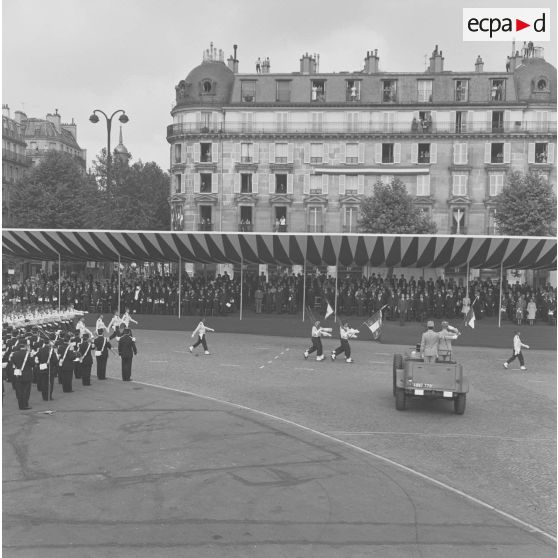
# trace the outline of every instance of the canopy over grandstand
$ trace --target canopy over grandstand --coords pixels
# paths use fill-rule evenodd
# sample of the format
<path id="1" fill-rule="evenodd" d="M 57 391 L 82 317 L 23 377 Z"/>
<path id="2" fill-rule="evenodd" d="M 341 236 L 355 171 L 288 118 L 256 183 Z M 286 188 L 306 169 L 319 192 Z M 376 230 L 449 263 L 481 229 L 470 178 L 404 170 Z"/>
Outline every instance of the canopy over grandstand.
<path id="1" fill-rule="evenodd" d="M 177 261 L 207 263 L 252 263 L 294 265 L 308 263 L 316 265 L 353 265 L 383 267 L 458 267 L 467 265 L 472 268 L 556 269 L 557 245 L 555 238 L 541 238 L 461 236 L 390 235 L 276 234 L 203 232 L 205 233 L 74 230 L 36 230 L 4 229 L 2 233 L 3 255 L 42 260 L 89 261 L 145 261 L 162 262 Z"/>

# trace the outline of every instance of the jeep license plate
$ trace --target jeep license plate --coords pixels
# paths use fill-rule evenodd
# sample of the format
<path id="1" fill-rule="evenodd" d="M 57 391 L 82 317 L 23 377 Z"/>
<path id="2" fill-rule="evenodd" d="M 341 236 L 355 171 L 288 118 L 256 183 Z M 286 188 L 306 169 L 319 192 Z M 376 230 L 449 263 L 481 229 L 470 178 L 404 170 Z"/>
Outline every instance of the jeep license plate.
<path id="1" fill-rule="evenodd" d="M 452 398 L 453 396 L 453 392 L 449 391 L 444 391 L 443 393 L 443 397 L 446 398 Z"/>
<path id="2" fill-rule="evenodd" d="M 415 389 L 414 392 L 415 395 L 424 395 L 424 390 L 422 389 Z"/>

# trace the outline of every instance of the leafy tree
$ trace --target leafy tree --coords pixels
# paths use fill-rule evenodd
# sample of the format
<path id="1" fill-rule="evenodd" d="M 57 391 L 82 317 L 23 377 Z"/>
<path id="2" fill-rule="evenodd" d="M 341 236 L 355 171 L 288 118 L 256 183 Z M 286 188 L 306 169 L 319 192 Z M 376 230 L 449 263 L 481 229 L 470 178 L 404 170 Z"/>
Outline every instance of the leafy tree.
<path id="1" fill-rule="evenodd" d="M 95 215 L 90 215 L 99 225 L 91 225 L 96 228 L 138 230 L 170 230 L 170 210 L 168 199 L 170 192 L 170 177 L 154 162 L 143 163 L 141 160 L 130 166 L 116 158 L 112 158 L 110 186 L 108 194 L 106 188 L 106 150 L 103 150 L 93 163 L 94 173 L 98 186 L 98 195 L 100 202 L 96 207 Z"/>
<path id="2" fill-rule="evenodd" d="M 364 199 L 361 204 L 361 217 L 358 222 L 361 232 L 395 234 L 430 234 L 436 232 L 436 224 L 418 208 L 414 204 L 413 197 L 408 194 L 406 187 L 399 179 L 394 178 L 390 184 L 385 184 L 378 182 L 375 186 L 373 195 Z"/>
<path id="3" fill-rule="evenodd" d="M 17 228 L 83 228 L 86 221 L 85 217 L 90 207 L 95 201 L 96 186 L 94 181 L 84 173 L 82 168 L 70 154 L 54 150 L 49 152 L 39 164 L 31 168 L 15 186 L 12 191 L 11 208 L 13 226 Z"/>
<path id="4" fill-rule="evenodd" d="M 495 219 L 501 234 L 505 235 L 530 236 L 556 236 L 556 208 L 557 199 L 551 183 L 537 172 L 530 172 L 526 174 L 514 172 L 507 177 L 507 183 L 502 192 L 496 198 L 495 213 Z"/>

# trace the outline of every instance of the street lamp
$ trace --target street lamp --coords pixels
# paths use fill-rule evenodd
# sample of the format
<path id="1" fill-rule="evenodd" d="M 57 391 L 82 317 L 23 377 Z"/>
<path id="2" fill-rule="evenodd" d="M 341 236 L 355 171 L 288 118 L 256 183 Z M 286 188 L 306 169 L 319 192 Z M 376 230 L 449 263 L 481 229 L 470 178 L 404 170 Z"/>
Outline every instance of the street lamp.
<path id="1" fill-rule="evenodd" d="M 106 183 L 107 197 L 109 208 L 110 228 L 112 228 L 112 207 L 110 195 L 111 173 L 111 130 L 112 118 L 119 113 L 123 113 L 119 116 L 119 121 L 124 124 L 130 120 L 123 109 L 119 109 L 113 112 L 109 118 L 104 111 L 96 108 L 88 119 L 93 123 L 98 123 L 100 120 L 96 113 L 102 114 L 106 118 L 107 134 L 107 157 L 106 162 L 107 172 Z"/>

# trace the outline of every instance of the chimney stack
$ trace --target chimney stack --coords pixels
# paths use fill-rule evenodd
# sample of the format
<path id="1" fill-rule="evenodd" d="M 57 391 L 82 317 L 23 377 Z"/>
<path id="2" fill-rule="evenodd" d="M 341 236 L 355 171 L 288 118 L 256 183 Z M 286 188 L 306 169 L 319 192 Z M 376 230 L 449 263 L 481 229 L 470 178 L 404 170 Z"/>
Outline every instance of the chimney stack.
<path id="1" fill-rule="evenodd" d="M 475 62 L 475 72 L 483 72 L 484 64 L 484 63 L 480 55 L 479 54 Z"/>
<path id="2" fill-rule="evenodd" d="M 233 47 L 234 55 L 230 56 L 227 60 L 227 65 L 230 70 L 234 73 L 238 73 L 239 63 L 237 59 L 237 47 L 236 43 Z"/>
<path id="3" fill-rule="evenodd" d="M 367 51 L 366 57 L 364 61 L 365 61 L 364 71 L 368 74 L 374 74 L 379 72 L 379 63 L 378 50 L 376 49 L 373 51 Z"/>
<path id="4" fill-rule="evenodd" d="M 55 114 L 50 114 L 50 113 L 46 115 L 46 120 L 50 122 L 54 125 L 57 132 L 61 132 L 61 117 L 58 113 L 58 109 L 55 109 Z"/>
<path id="5" fill-rule="evenodd" d="M 442 55 L 442 50 L 438 51 L 438 45 L 435 45 L 435 49 L 432 54 L 430 61 L 429 72 L 434 73 L 438 73 L 443 71 L 443 67 L 444 59 Z"/>
<path id="6" fill-rule="evenodd" d="M 315 58 L 307 53 L 305 53 L 300 60 L 300 72 L 303 74 L 312 74 L 310 75 L 316 74 L 316 58 Z"/>
<path id="7" fill-rule="evenodd" d="M 62 124 L 62 129 L 69 131 L 77 142 L 77 126 L 75 122 L 73 117 L 72 120 L 70 124 Z"/>
<path id="8" fill-rule="evenodd" d="M 14 117 L 15 120 L 18 124 L 25 125 L 27 121 L 27 116 L 24 112 L 20 111 L 16 111 Z"/>

